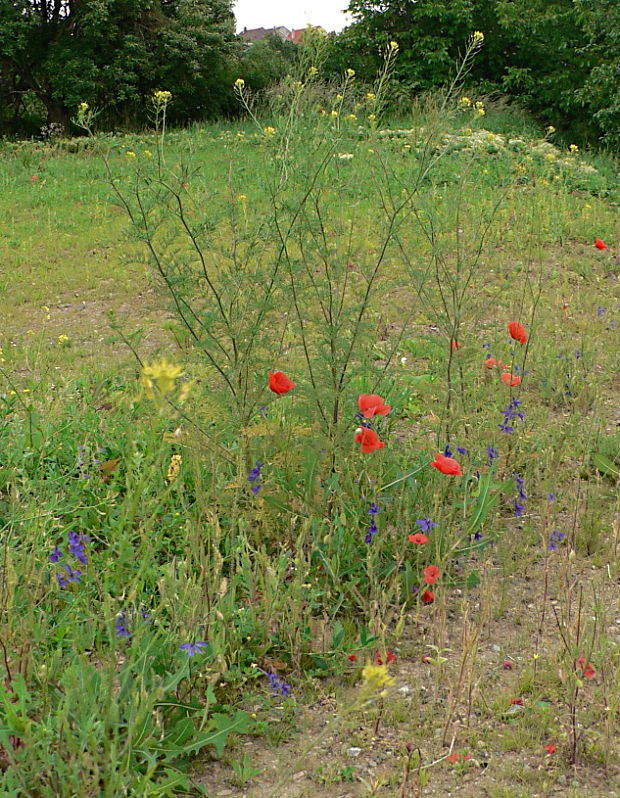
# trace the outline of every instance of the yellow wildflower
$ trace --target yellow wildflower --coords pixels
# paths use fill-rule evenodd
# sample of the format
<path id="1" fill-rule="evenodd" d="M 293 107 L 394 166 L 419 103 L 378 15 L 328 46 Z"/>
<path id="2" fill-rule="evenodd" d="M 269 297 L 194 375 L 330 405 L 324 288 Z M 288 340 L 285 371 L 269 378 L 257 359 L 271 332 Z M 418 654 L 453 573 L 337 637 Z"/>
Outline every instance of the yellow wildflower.
<path id="1" fill-rule="evenodd" d="M 168 363 L 164 358 L 161 361 L 152 363 L 151 365 L 144 365 L 140 379 L 141 386 L 145 389 L 147 396 L 152 397 L 154 394 L 154 389 L 165 395 L 174 389 L 175 379 L 179 377 L 182 372 L 182 368 L 178 366 Z"/>
<path id="2" fill-rule="evenodd" d="M 464 106 L 462 107 L 467 107 L 471 106 L 471 100 L 470 98 L 466 96 L 462 96 L 459 101 L 460 105 Z"/>
<path id="3" fill-rule="evenodd" d="M 164 90 L 155 90 L 153 93 L 153 98 L 155 102 L 162 105 L 167 104 L 171 100 L 172 96 L 171 92 Z"/>
<path id="4" fill-rule="evenodd" d="M 552 125 L 548 125 L 550 126 L 547 126 L 546 131 L 548 134 L 552 134 L 556 132 L 556 128 Z"/>
<path id="5" fill-rule="evenodd" d="M 482 44 L 484 40 L 484 33 L 480 31 L 474 31 L 473 36 L 472 34 L 472 39 L 475 44 Z"/>
<path id="6" fill-rule="evenodd" d="M 386 665 L 376 665 L 368 662 L 362 670 L 362 690 L 366 693 L 375 693 L 380 692 L 381 695 L 385 695 L 388 687 L 394 684 L 394 678 L 389 676 L 388 670 Z"/>
<path id="7" fill-rule="evenodd" d="M 276 129 L 274 127 L 270 126 L 266 126 L 263 130 L 264 134 L 267 136 L 272 136 L 276 133 Z"/>
<path id="8" fill-rule="evenodd" d="M 579 148 L 576 144 L 571 144 L 569 147 L 569 151 L 574 154 L 574 153 L 578 152 Z"/>
<path id="9" fill-rule="evenodd" d="M 241 78 L 237 78 L 234 84 L 234 86 L 237 91 L 241 91 L 245 86 L 245 80 Z"/>
<path id="10" fill-rule="evenodd" d="M 352 68 L 347 68 L 345 73 L 348 78 L 353 78 L 355 75 L 355 70 L 351 69 Z"/>
<path id="11" fill-rule="evenodd" d="M 61 345 L 66 344 L 69 340 L 69 336 L 65 334 L 60 334 L 57 339 L 59 344 Z"/>
<path id="12" fill-rule="evenodd" d="M 143 152 L 144 156 L 148 157 L 152 157 L 152 153 L 150 150 L 146 149 L 144 149 Z"/>
<path id="13" fill-rule="evenodd" d="M 366 94 L 366 98 L 371 101 L 376 99 L 376 94 L 373 92 L 369 92 Z"/>
<path id="14" fill-rule="evenodd" d="M 395 41 L 393 40 L 389 42 L 389 50 L 394 52 L 398 50 L 399 48 L 399 44 Z"/>
<path id="15" fill-rule="evenodd" d="M 335 95 L 335 99 L 338 101 L 339 101 L 343 99 L 343 95 L 339 93 Z"/>
<path id="16" fill-rule="evenodd" d="M 308 71 L 309 76 L 312 76 L 310 77 L 317 75 L 318 71 L 318 68 L 315 66 L 311 66 Z"/>
<path id="17" fill-rule="evenodd" d="M 332 110 L 330 114 L 333 117 L 337 117 L 338 115 L 338 111 L 334 110 Z"/>
<path id="18" fill-rule="evenodd" d="M 132 159 L 136 157 L 136 153 L 133 151 L 129 150 L 126 152 L 126 156 L 131 159 Z"/>
<path id="19" fill-rule="evenodd" d="M 372 113 L 367 116 L 369 121 L 374 122 L 376 119 L 376 114 Z"/>
<path id="20" fill-rule="evenodd" d="M 179 473 L 181 464 L 182 462 L 182 458 L 180 454 L 173 454 L 171 457 L 168 470 L 166 479 L 170 484 L 175 480 Z"/>
<path id="21" fill-rule="evenodd" d="M 475 103 L 475 111 L 477 115 L 481 116 L 485 115 L 485 111 L 484 104 L 480 101 L 479 101 Z"/>
<path id="22" fill-rule="evenodd" d="M 89 109 L 89 105 L 85 102 L 81 102 L 78 106 L 78 111 L 83 114 Z"/>

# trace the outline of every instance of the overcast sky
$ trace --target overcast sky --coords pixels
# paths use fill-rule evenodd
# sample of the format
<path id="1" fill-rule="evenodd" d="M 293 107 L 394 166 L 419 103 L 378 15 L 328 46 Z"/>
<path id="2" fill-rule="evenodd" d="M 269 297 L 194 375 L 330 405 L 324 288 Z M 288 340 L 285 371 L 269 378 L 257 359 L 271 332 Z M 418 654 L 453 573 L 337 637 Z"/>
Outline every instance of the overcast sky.
<path id="1" fill-rule="evenodd" d="M 351 21 L 341 9 L 348 7 L 348 0 L 237 0 L 234 4 L 234 11 L 237 21 L 237 32 L 241 31 L 244 27 L 251 28 L 263 27 L 267 28 L 282 25 L 292 30 L 302 28 L 308 24 L 319 25 L 329 31 L 339 31 Z"/>

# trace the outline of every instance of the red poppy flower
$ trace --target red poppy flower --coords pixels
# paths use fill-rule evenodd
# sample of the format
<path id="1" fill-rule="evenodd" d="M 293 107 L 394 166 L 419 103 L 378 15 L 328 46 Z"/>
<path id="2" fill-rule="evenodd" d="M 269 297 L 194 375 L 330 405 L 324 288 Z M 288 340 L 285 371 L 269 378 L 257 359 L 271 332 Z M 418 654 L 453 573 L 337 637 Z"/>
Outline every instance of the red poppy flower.
<path id="1" fill-rule="evenodd" d="M 393 652 L 387 651 L 386 654 L 386 665 L 397 660 L 396 656 Z M 383 659 L 378 651 L 375 653 L 375 657 L 377 664 L 381 665 L 385 664 L 384 663 Z"/>
<path id="2" fill-rule="evenodd" d="M 460 464 L 454 459 L 446 456 L 439 452 L 435 454 L 435 459 L 430 464 L 442 473 L 449 475 L 462 475 Z"/>
<path id="3" fill-rule="evenodd" d="M 355 654 L 351 654 L 348 656 L 348 660 L 352 662 L 355 662 L 357 659 L 357 655 Z"/>
<path id="4" fill-rule="evenodd" d="M 511 660 L 506 659 L 502 661 L 502 665 L 505 670 L 511 670 L 513 666 L 513 664 Z"/>
<path id="5" fill-rule="evenodd" d="M 425 568 L 424 573 L 425 582 L 430 585 L 435 583 L 440 574 L 439 568 L 435 565 L 430 565 Z"/>
<path id="6" fill-rule="evenodd" d="M 452 351 L 455 351 L 463 346 L 461 342 L 456 339 L 451 339 L 451 343 L 450 344 Z"/>
<path id="7" fill-rule="evenodd" d="M 595 247 L 600 250 L 608 249 L 608 245 L 601 239 L 597 237 L 594 242 Z"/>
<path id="8" fill-rule="evenodd" d="M 365 453 L 371 452 L 377 449 L 384 448 L 384 442 L 380 441 L 376 432 L 370 428 L 364 427 L 360 427 L 356 430 L 355 441 L 361 443 L 361 451 Z"/>
<path id="9" fill-rule="evenodd" d="M 502 374 L 501 373 L 500 378 L 507 386 L 512 387 L 519 385 L 521 382 L 521 377 L 517 375 L 514 375 L 510 372 L 506 372 Z"/>
<path id="10" fill-rule="evenodd" d="M 510 703 L 512 705 L 517 705 L 521 706 L 525 703 L 522 697 L 511 698 Z"/>
<path id="11" fill-rule="evenodd" d="M 37 174 L 33 174 L 32 176 L 31 174 L 31 180 L 36 181 L 40 178 L 38 176 Z"/>
<path id="12" fill-rule="evenodd" d="M 556 750 L 556 747 L 555 743 L 551 743 L 546 746 L 546 752 L 549 754 L 554 754 Z"/>
<path id="13" fill-rule="evenodd" d="M 423 603 L 425 604 L 429 604 L 433 603 L 435 596 L 433 592 L 430 589 L 426 589 L 422 594 L 421 598 Z"/>
<path id="14" fill-rule="evenodd" d="M 269 371 L 269 389 L 280 396 L 295 387 L 295 383 L 290 380 L 282 371 L 274 371 L 276 372 Z"/>
<path id="15" fill-rule="evenodd" d="M 586 663 L 584 656 L 579 656 L 578 663 L 582 671 L 583 676 L 587 678 L 591 678 L 595 675 L 595 671 L 591 663 Z"/>
<path id="16" fill-rule="evenodd" d="M 364 418 L 372 418 L 375 414 L 386 415 L 390 412 L 391 406 L 386 405 L 382 397 L 376 394 L 361 394 L 358 399 L 358 406 Z"/>
<path id="17" fill-rule="evenodd" d="M 454 752 L 448 756 L 447 760 L 453 763 L 455 763 L 461 760 L 466 760 L 471 759 L 471 756 L 456 752 Z"/>
<path id="18" fill-rule="evenodd" d="M 428 542 L 429 538 L 421 532 L 411 533 L 413 534 L 408 535 L 408 540 L 413 543 L 418 544 L 423 544 Z"/>
<path id="19" fill-rule="evenodd" d="M 525 344 L 527 340 L 527 334 L 525 329 L 522 324 L 516 321 L 508 322 L 508 329 L 511 337 L 522 344 Z"/>

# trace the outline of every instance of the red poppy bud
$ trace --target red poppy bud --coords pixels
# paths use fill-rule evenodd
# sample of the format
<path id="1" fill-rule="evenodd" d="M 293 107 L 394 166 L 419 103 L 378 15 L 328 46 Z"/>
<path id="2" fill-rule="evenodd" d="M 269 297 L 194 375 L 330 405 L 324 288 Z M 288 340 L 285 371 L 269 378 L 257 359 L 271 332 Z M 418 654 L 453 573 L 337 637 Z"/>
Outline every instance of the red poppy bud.
<path id="1" fill-rule="evenodd" d="M 276 372 L 269 371 L 269 389 L 280 396 L 295 387 L 295 383 L 290 380 L 282 371 L 274 371 Z"/>
<path id="2" fill-rule="evenodd" d="M 357 659 L 357 655 L 355 654 L 351 654 L 348 656 L 348 660 L 352 662 L 355 662 Z"/>
<path id="3" fill-rule="evenodd" d="M 421 598 L 423 603 L 426 604 L 430 604 L 434 602 L 434 598 L 435 598 L 434 594 L 430 589 L 426 589 L 422 594 Z"/>
<path id="4" fill-rule="evenodd" d="M 594 244 L 597 249 L 602 250 L 607 249 L 608 245 L 601 239 L 597 237 L 595 240 Z"/>
<path id="5" fill-rule="evenodd" d="M 546 746 L 546 752 L 549 754 L 554 754 L 556 750 L 556 747 L 555 743 L 551 743 Z"/>

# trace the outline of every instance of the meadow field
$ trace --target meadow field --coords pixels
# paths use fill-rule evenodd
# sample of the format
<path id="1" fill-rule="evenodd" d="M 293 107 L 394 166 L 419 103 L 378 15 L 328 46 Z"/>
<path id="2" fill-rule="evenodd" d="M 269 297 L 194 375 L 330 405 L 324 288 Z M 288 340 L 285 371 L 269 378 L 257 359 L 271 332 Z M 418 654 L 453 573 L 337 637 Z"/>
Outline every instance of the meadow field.
<path id="1" fill-rule="evenodd" d="M 191 128 L 134 134 L 0 144 L 0 579 L 0 794 L 8 798 L 206 796 L 309 798 L 453 796 L 610 798 L 620 794 L 620 176 L 615 159 L 564 146 L 509 107 L 447 91 L 397 121 L 382 117 L 381 91 L 357 91 L 352 73 L 331 93 L 314 84 L 311 73 L 274 94 L 269 117 Z M 238 97 L 253 112 L 240 80 Z"/>

